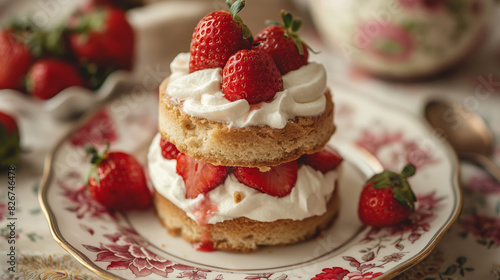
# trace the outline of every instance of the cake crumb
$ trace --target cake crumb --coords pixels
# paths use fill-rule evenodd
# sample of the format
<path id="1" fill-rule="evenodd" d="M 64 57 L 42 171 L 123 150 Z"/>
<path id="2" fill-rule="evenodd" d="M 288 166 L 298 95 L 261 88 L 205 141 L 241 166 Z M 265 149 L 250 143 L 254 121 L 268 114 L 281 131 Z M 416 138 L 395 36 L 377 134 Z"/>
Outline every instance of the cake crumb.
<path id="1" fill-rule="evenodd" d="M 236 203 L 237 204 L 243 200 L 244 196 L 241 192 L 237 191 L 236 190 L 233 194 L 235 204 Z"/>
<path id="2" fill-rule="evenodd" d="M 260 172 L 267 172 L 271 170 L 271 167 L 265 166 L 267 167 L 258 167 Z"/>

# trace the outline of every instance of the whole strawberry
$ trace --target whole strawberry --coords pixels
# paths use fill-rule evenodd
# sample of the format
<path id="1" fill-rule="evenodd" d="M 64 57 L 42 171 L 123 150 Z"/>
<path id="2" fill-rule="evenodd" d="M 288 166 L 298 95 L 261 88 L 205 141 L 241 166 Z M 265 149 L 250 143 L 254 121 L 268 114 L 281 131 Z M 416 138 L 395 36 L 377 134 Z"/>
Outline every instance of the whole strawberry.
<path id="1" fill-rule="evenodd" d="M 290 13 L 282 11 L 283 26 L 275 22 L 270 22 L 271 25 L 266 28 L 256 36 L 255 41 L 259 45 L 254 48 L 268 53 L 272 57 L 281 73 L 283 75 L 290 71 L 295 70 L 308 63 L 308 46 L 302 41 L 297 33 L 301 26 L 301 21 L 293 19 Z"/>
<path id="2" fill-rule="evenodd" d="M 256 50 L 241 50 L 229 58 L 226 65 L 223 70 L 223 78 L 222 91 L 226 99 L 233 101 L 241 99 L 245 99 L 251 104 L 270 101 L 273 99 L 276 93 L 283 90 L 283 81 L 280 73 L 271 57 L 266 53 Z"/>
<path id="3" fill-rule="evenodd" d="M 147 186 L 146 180 L 143 168 L 139 162 L 132 156 L 126 153 L 120 152 L 108 152 L 109 145 L 101 156 L 94 147 L 89 147 L 85 150 L 90 157 L 90 160 L 93 165 L 90 171 L 88 182 L 89 192 L 94 199 L 106 207 L 111 210 L 121 210 L 142 209 L 147 207 L 151 204 L 152 200 L 151 194 Z"/>
<path id="4" fill-rule="evenodd" d="M 1 63 L 0 72 L 0 89 L 11 89 L 20 90 L 22 87 L 22 81 L 32 61 L 32 56 L 28 47 L 15 32 L 9 29 L 0 30 L 0 59 Z"/>
<path id="5" fill-rule="evenodd" d="M 16 120 L 11 116 L 3 112 L 0 112 L 0 171 L 12 164 L 16 164 L 19 160 L 20 148 L 20 136 L 19 131 Z"/>
<path id="6" fill-rule="evenodd" d="M 76 68 L 72 64 L 59 60 L 48 58 L 36 61 L 30 68 L 26 77 L 26 89 L 29 94 L 39 99 L 46 100 L 53 97 L 64 89 L 73 86 L 84 86 L 84 82 Z"/>
<path id="7" fill-rule="evenodd" d="M 413 176 L 416 170 L 412 164 L 408 164 L 399 175 L 391 171 L 384 171 L 371 177 L 363 188 L 360 197 L 358 208 L 358 215 L 363 224 L 370 226 L 381 227 L 395 225 L 407 219 L 414 210 L 414 205 L 416 198 L 406 178 Z"/>
<path id="8" fill-rule="evenodd" d="M 91 64 L 99 66 L 129 70 L 132 68 L 134 53 L 135 36 L 134 31 L 127 19 L 124 11 L 114 8 L 103 6 L 99 6 L 87 11 L 78 11 L 69 18 L 68 25 L 68 37 L 70 48 L 80 62 L 84 64 Z"/>
<path id="9" fill-rule="evenodd" d="M 177 156 L 176 171 L 183 179 L 186 193 L 185 197 L 189 199 L 194 199 L 200 194 L 205 194 L 222 183 L 223 183 L 229 172 L 229 167 L 223 166 L 216 166 L 206 162 L 199 161 L 183 153 L 181 153 Z"/>
<path id="10" fill-rule="evenodd" d="M 216 11 L 210 13 L 200 20 L 193 33 L 190 50 L 189 73 L 194 72 L 199 70 L 218 67 L 223 68 L 230 56 L 242 49 L 251 49 L 252 35 L 247 26 L 243 24 L 241 19 L 237 14 L 242 10 L 245 5 L 245 0 L 238 0 L 231 5 L 229 0 L 227 2 L 230 7 L 230 12 L 226 11 Z"/>

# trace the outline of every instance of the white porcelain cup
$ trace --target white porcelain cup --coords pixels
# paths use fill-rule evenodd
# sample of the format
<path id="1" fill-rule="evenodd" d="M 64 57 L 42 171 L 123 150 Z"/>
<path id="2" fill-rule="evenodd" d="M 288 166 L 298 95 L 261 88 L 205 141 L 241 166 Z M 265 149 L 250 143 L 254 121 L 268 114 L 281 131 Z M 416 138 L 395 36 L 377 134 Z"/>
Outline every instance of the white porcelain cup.
<path id="1" fill-rule="evenodd" d="M 347 1 L 337 0 L 309 0 L 310 10 L 315 24 L 326 43 L 337 48 L 348 62 L 360 67 L 375 75 L 392 78 L 406 79 L 426 77 L 448 69 L 472 52 L 480 43 L 485 36 L 496 7 L 495 0 L 354 0 Z"/>

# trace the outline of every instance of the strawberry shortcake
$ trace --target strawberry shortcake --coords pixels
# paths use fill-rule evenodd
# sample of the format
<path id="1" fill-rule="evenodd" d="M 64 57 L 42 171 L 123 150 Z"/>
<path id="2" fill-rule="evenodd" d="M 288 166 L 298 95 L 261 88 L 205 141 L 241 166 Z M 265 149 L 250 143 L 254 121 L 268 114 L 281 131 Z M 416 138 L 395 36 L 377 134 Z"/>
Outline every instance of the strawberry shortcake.
<path id="1" fill-rule="evenodd" d="M 341 173 L 342 157 L 331 147 L 325 146 L 334 132 L 332 96 L 326 85 L 326 71 L 321 64 L 308 61 L 308 47 L 296 33 L 301 23 L 286 12 L 282 13 L 284 25 L 270 25 L 254 38 L 237 13 L 244 7 L 244 1 L 237 0 L 229 10 L 213 12 L 201 19 L 194 31 L 189 53 L 181 53 L 171 62 L 171 75 L 160 85 L 159 132 L 152 142 L 148 157 L 149 174 L 155 189 L 154 203 L 158 217 L 170 234 L 182 237 L 200 250 L 209 251 L 216 249 L 243 252 L 254 251 L 261 246 L 290 244 L 310 239 L 331 225 L 337 215 L 339 204 L 337 183 Z"/>

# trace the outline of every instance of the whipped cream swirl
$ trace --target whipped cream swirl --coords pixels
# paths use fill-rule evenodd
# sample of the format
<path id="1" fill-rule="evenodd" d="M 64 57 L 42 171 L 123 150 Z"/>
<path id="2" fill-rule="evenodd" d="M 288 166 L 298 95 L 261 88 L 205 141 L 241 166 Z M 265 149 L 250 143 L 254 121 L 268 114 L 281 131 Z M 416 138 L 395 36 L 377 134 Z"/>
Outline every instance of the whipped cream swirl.
<path id="1" fill-rule="evenodd" d="M 306 165 L 302 165 L 298 171 L 298 176 L 296 184 L 289 195 L 279 198 L 262 193 L 239 182 L 235 176 L 231 173 L 222 184 L 206 194 L 209 200 L 218 204 L 218 211 L 207 222 L 211 224 L 241 217 L 246 217 L 257 221 L 268 222 L 283 219 L 301 220 L 313 216 L 325 214 L 327 208 L 327 204 L 335 188 L 336 183 L 341 173 L 341 166 L 324 174 Z M 184 182 L 181 176 L 176 173 L 176 160 L 167 160 L 162 157 L 159 143 L 161 136 L 157 135 L 152 142 L 148 155 L 149 174 L 156 191 L 186 212 L 189 217 L 195 220 L 193 212 L 198 204 L 205 198 L 203 194 L 194 199 L 186 199 Z M 235 202 L 235 193 L 239 194 L 241 201 Z"/>
<path id="2" fill-rule="evenodd" d="M 312 62 L 282 76 L 284 90 L 277 93 L 273 101 L 250 105 L 246 100 L 229 101 L 225 98 L 221 90 L 222 78 L 222 68 L 203 69 L 189 74 L 189 53 L 179 53 L 170 65 L 172 74 L 168 83 L 165 94 L 177 101 L 182 101 L 183 112 L 192 116 L 203 118 L 213 121 L 226 123 L 231 127 L 242 127 L 266 125 L 278 129 L 285 128 L 288 119 L 298 116 L 306 117 L 319 115 L 324 112 L 326 105 L 326 98 L 325 94 L 327 79 L 325 68 L 320 64 Z"/>

